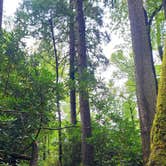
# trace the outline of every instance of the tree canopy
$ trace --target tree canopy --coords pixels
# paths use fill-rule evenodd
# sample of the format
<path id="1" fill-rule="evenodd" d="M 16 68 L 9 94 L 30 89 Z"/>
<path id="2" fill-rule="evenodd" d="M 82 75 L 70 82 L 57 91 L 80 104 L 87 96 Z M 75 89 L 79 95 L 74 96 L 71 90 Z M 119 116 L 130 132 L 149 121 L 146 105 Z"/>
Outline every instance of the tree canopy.
<path id="1" fill-rule="evenodd" d="M 94 0 L 22 0 L 15 12 L 13 20 L 5 16 L 6 5 L 0 0 L 0 165 L 5 166 L 9 165 L 14 166 L 114 166 L 121 166 L 165 165 L 165 156 L 166 152 L 165 141 L 165 81 L 165 52 L 163 55 L 165 35 L 165 0 L 154 1 L 150 0 L 145 1 L 141 0 L 106 0 L 102 1 Z M 7 21 L 12 23 L 12 28 L 8 28 Z"/>

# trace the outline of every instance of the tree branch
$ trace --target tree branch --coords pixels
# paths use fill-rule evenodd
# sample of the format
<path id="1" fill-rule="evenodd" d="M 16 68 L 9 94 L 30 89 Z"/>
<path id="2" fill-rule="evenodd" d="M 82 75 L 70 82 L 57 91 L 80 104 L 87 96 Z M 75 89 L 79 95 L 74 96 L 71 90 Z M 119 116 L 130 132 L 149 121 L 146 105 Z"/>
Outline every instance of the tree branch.
<path id="1" fill-rule="evenodd" d="M 32 145 L 35 139 L 36 141 L 41 131 L 42 127 L 42 113 L 41 116 L 40 119 L 41 117 L 40 122 L 40 127 L 38 129 L 34 139 L 30 144 L 23 149 L 22 153 L 24 153 L 30 148 L 31 148 Z"/>
<path id="2" fill-rule="evenodd" d="M 23 154 L 13 153 L 9 154 L 3 151 L 1 151 L 2 154 L 0 156 L 0 165 L 3 161 L 3 163 L 9 163 L 10 162 L 10 158 L 13 158 L 17 160 L 23 160 L 30 161 L 31 157 Z"/>
<path id="3" fill-rule="evenodd" d="M 149 22 L 148 23 L 150 27 L 152 24 L 152 22 L 155 16 L 159 13 L 162 8 L 163 5 L 162 4 L 157 8 L 155 9 L 149 18 Z"/>
<path id="4" fill-rule="evenodd" d="M 28 114 L 30 112 L 23 111 L 9 110 L 0 110 L 0 113 L 7 113 L 18 114 L 27 113 Z"/>
<path id="5" fill-rule="evenodd" d="M 67 126 L 59 128 L 52 128 L 46 127 L 41 129 L 48 130 L 60 130 L 70 128 L 79 127 L 81 126 L 77 126 L 73 125 L 74 126 Z"/>
<path id="6" fill-rule="evenodd" d="M 27 160 L 28 161 L 32 158 L 29 156 L 24 155 L 20 154 L 14 153 L 13 154 L 9 155 L 15 158 L 15 159 L 22 160 Z"/>

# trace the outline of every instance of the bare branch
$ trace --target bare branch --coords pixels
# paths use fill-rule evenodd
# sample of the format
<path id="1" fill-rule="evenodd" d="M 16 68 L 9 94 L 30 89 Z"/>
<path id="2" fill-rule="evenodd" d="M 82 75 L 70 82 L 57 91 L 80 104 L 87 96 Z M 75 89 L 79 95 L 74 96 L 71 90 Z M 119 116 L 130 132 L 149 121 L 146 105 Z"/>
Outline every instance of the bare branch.
<path id="1" fill-rule="evenodd" d="M 60 130 L 70 128 L 80 127 L 81 126 L 77 126 L 73 125 L 74 126 L 67 126 L 59 128 L 52 128 L 46 127 L 41 129 L 48 130 Z"/>
<path id="2" fill-rule="evenodd" d="M 9 110 L 0 110 L 0 113 L 5 113 L 18 114 L 27 113 L 28 114 L 30 112 L 23 111 Z"/>
<path id="3" fill-rule="evenodd" d="M 159 13 L 162 8 L 162 4 L 157 8 L 155 9 L 149 18 L 149 22 L 148 23 L 150 27 L 152 24 L 152 22 L 155 16 Z"/>

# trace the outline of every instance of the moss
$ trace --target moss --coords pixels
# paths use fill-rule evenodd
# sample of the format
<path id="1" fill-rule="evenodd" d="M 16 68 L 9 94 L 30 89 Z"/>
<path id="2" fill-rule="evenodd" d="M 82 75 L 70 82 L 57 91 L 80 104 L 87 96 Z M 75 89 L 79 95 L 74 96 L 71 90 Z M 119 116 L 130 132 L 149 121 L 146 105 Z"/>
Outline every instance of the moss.
<path id="1" fill-rule="evenodd" d="M 157 110 L 153 124 L 153 125 L 151 133 L 151 152 L 147 166 L 166 166 L 166 41 L 165 44 L 165 49 L 163 57 L 163 62 L 161 71 L 161 75 L 160 79 L 158 96 L 157 101 Z"/>

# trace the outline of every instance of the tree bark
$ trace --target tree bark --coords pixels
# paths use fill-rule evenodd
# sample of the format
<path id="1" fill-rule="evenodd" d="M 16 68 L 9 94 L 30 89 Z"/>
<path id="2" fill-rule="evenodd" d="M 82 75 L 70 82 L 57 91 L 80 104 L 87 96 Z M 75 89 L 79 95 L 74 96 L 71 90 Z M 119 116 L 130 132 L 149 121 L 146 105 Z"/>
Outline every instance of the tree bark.
<path id="1" fill-rule="evenodd" d="M 74 0 L 70 0 L 70 8 L 72 15 L 71 13 L 70 20 L 70 33 L 69 31 L 70 48 L 69 52 L 70 58 L 70 70 L 69 72 L 71 84 L 70 85 L 70 104 L 71 118 L 71 122 L 74 126 L 76 123 L 76 98 L 75 81 L 75 54 L 76 56 L 75 47 L 75 33 L 74 28 L 75 30 L 74 23 L 74 17 L 75 19 L 73 11 L 74 5 Z"/>
<path id="2" fill-rule="evenodd" d="M 87 57 L 86 50 L 85 31 L 85 23 L 83 9 L 83 1 L 81 0 L 76 0 L 76 8 L 78 29 L 78 61 L 79 81 L 79 101 L 81 117 L 82 129 L 82 162 L 83 166 L 92 166 L 93 164 L 93 146 L 87 142 L 87 139 L 91 137 L 92 136 L 91 127 L 90 111 L 89 104 L 88 86 L 87 73 Z"/>
<path id="3" fill-rule="evenodd" d="M 70 109 L 71 123 L 72 125 L 76 125 L 77 121 L 76 114 L 76 96 L 75 79 L 75 59 L 76 55 L 75 44 L 75 18 L 73 10 L 74 8 L 75 3 L 74 0 L 70 0 L 70 8 L 71 12 L 69 26 L 69 44 L 70 66 L 69 72 L 70 80 Z M 78 164 L 77 157 L 77 144 L 76 144 L 74 136 L 73 136 L 71 148 L 71 165 L 73 166 L 77 166 Z"/>
<path id="4" fill-rule="evenodd" d="M 0 0 L 0 30 L 2 28 L 2 24 L 3 12 L 3 0 Z"/>
<path id="5" fill-rule="evenodd" d="M 166 42 L 165 44 L 165 48 L 163 58 L 160 80 L 158 97 L 157 100 L 157 110 L 153 124 L 152 130 L 151 133 L 151 152 L 149 160 L 148 166 L 165 166 L 166 164 Z"/>
<path id="6" fill-rule="evenodd" d="M 143 4 L 142 0 L 138 0 L 134 1 L 132 0 L 128 0 L 129 17 L 130 21 L 131 28 L 132 40 L 133 50 L 135 55 L 134 59 L 135 63 L 136 85 L 136 89 L 138 106 L 139 112 L 141 131 L 143 154 L 144 163 L 147 163 L 150 151 L 150 132 L 155 113 L 156 98 L 157 92 L 157 84 L 156 77 L 153 65 L 152 51 L 148 29 L 146 22 L 147 22 L 144 11 Z"/>
<path id="7" fill-rule="evenodd" d="M 161 1 L 163 2 L 163 6 L 165 18 L 166 18 L 166 0 Z"/>
<path id="8" fill-rule="evenodd" d="M 47 136 L 44 136 L 43 141 L 43 160 L 46 160 L 47 154 L 47 146 L 46 148 L 47 142 Z"/>
<path id="9" fill-rule="evenodd" d="M 38 146 L 36 141 L 34 141 L 32 145 L 32 153 L 30 162 L 30 166 L 37 166 L 38 164 Z"/>
<path id="10" fill-rule="evenodd" d="M 160 22 L 157 18 L 155 19 L 156 23 L 156 31 L 157 41 L 158 53 L 161 60 L 162 61 L 163 52 L 163 48 L 161 44 L 162 43 L 161 40 L 161 33 L 160 26 Z"/>

